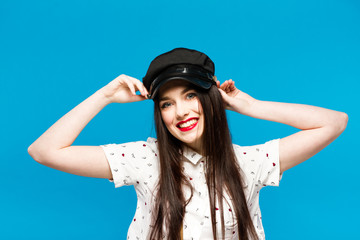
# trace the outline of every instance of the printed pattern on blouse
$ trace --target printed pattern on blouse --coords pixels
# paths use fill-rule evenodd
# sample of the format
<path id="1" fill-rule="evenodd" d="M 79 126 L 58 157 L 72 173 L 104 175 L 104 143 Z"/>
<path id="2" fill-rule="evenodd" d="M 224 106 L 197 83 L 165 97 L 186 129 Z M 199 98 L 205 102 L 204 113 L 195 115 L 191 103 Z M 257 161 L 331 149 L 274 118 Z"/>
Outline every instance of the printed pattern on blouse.
<path id="1" fill-rule="evenodd" d="M 116 188 L 126 185 L 134 185 L 138 200 L 136 211 L 132 222 L 129 228 L 127 239 L 147 239 L 150 228 L 153 202 L 156 194 L 156 186 L 159 174 L 159 164 L 157 142 L 155 138 L 149 138 L 145 141 L 132 142 L 123 144 L 116 144 L 100 145 L 105 153 L 111 169 L 114 183 Z M 234 149 L 245 183 L 244 190 L 250 214 L 259 239 L 265 239 L 259 202 L 259 191 L 265 186 L 278 186 L 281 179 L 279 161 L 279 138 L 265 143 L 253 146 L 241 146 L 233 144 Z M 213 239 L 208 191 L 205 178 L 204 169 L 204 164 L 205 158 L 189 148 L 186 148 L 184 152 L 184 169 L 187 176 L 194 189 L 193 198 L 186 208 L 183 229 L 183 240 Z M 237 234 L 237 225 L 235 217 L 232 210 L 232 205 L 229 197 L 225 194 L 225 199 L 223 200 L 225 224 L 225 239 L 238 239 Z M 217 221 L 217 233 L 221 236 L 220 212 L 217 203 L 216 207 Z M 185 197 L 189 198 L 190 194 L 189 189 L 184 188 Z"/>

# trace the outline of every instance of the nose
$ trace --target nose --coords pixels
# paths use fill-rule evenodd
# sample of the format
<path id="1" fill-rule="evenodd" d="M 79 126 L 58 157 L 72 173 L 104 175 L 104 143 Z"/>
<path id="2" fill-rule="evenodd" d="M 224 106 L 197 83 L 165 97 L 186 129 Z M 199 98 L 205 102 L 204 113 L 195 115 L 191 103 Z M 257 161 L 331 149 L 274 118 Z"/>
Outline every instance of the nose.
<path id="1" fill-rule="evenodd" d="M 183 119 L 190 114 L 188 113 L 190 112 L 188 107 L 186 107 L 186 104 L 183 104 L 177 103 L 176 108 L 176 115 L 177 119 Z"/>

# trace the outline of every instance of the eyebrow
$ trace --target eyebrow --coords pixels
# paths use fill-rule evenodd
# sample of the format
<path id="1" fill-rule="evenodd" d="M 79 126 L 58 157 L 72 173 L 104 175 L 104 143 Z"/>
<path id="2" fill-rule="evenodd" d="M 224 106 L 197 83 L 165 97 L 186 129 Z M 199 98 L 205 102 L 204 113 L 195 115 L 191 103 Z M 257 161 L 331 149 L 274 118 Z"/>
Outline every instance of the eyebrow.
<path id="1" fill-rule="evenodd" d="M 193 89 L 193 87 L 192 89 L 189 85 L 189 87 L 186 87 L 183 91 L 182 89 L 181 94 L 184 94 L 189 91 Z M 166 96 L 161 98 L 160 97 L 159 101 L 171 100 L 169 99 L 171 98 Z"/>
<path id="2" fill-rule="evenodd" d="M 180 93 L 183 94 L 189 91 L 190 90 L 194 89 L 192 88 L 190 86 L 186 88 Z"/>

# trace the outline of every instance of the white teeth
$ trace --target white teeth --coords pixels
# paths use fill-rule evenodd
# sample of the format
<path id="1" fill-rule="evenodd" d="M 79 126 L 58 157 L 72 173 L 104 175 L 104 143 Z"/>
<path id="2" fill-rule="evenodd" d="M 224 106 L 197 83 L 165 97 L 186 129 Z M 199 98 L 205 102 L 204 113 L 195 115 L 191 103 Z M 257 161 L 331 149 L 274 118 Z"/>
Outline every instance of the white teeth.
<path id="1" fill-rule="evenodd" d="M 197 119 L 193 119 L 191 120 L 190 120 L 186 122 L 179 125 L 180 128 L 185 128 L 190 126 L 191 125 L 195 124 L 197 121 Z"/>

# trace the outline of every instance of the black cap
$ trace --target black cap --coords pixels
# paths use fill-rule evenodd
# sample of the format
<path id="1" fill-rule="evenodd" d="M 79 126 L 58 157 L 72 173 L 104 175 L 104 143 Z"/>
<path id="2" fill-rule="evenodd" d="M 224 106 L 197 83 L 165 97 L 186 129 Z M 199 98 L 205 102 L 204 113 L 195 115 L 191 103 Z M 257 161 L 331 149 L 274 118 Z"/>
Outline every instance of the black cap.
<path id="1" fill-rule="evenodd" d="M 143 83 L 149 93 L 151 100 L 155 97 L 160 87 L 164 84 L 172 80 L 176 80 L 181 79 L 190 82 L 203 89 L 209 89 L 211 86 L 216 84 L 213 78 L 215 71 L 215 67 L 213 61 L 204 53 L 194 50 L 183 48 L 177 48 L 157 56 L 151 63 L 145 76 L 143 79 Z"/>

